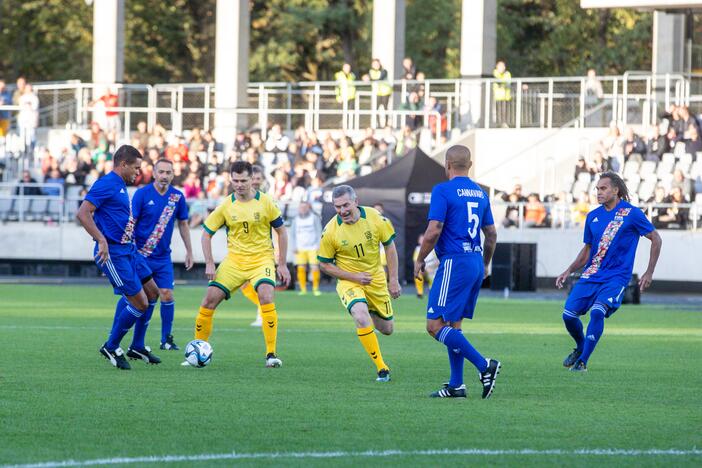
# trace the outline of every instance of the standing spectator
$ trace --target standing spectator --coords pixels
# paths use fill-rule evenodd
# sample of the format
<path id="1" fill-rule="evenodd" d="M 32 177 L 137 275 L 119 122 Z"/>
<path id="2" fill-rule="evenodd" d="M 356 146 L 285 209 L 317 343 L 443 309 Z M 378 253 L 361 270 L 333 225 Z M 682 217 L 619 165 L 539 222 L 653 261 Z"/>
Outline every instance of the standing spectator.
<path id="1" fill-rule="evenodd" d="M 406 102 L 401 105 L 401 110 L 416 111 L 416 113 L 406 115 L 405 120 L 406 126 L 413 130 L 414 130 L 423 125 L 423 118 L 421 114 L 422 110 L 422 107 L 419 100 L 419 95 L 414 91 L 410 93 Z"/>
<path id="2" fill-rule="evenodd" d="M 595 127 L 605 125 L 604 112 L 600 109 L 595 109 L 601 102 L 604 97 L 603 87 L 600 81 L 597 77 L 596 72 L 592 67 L 587 72 L 587 78 L 584 84 L 585 98 L 586 126 Z"/>
<path id="3" fill-rule="evenodd" d="M 288 146 L 290 142 L 289 138 L 282 133 L 282 129 L 280 124 L 275 123 L 271 128 L 267 135 L 266 141 L 264 145 L 265 151 L 275 153 L 285 152 L 288 150 Z"/>
<path id="4" fill-rule="evenodd" d="M 13 105 L 19 105 L 20 99 L 24 93 L 25 87 L 27 82 L 24 76 L 19 76 L 16 81 L 16 86 L 15 90 L 12 95 L 12 101 Z"/>
<path id="5" fill-rule="evenodd" d="M 0 137 L 3 137 L 7 135 L 9 130 L 11 117 L 11 111 L 7 110 L 0 110 Z M 6 84 L 4 80 L 0 79 L 0 106 L 7 106 L 12 105 L 12 96 L 10 92 L 6 89 Z"/>
<path id="6" fill-rule="evenodd" d="M 376 58 L 371 61 L 371 67 L 368 73 L 369 79 L 375 85 L 373 90 L 376 96 L 376 108 L 379 112 L 378 119 L 378 127 L 384 127 L 386 123 L 386 113 L 388 109 L 389 100 L 393 92 L 393 87 L 388 78 L 387 70 L 383 68 L 379 59 Z"/>
<path id="7" fill-rule="evenodd" d="M 184 194 L 187 200 L 197 198 L 202 191 L 202 185 L 200 179 L 195 172 L 190 172 L 187 177 L 183 185 Z"/>
<path id="8" fill-rule="evenodd" d="M 646 152 L 646 146 L 642 139 L 637 135 L 635 133 L 632 127 L 627 127 L 624 141 L 622 144 L 622 150 L 625 163 L 631 160 L 641 162 L 643 156 Z"/>
<path id="9" fill-rule="evenodd" d="M 137 130 L 133 138 L 136 140 L 137 146 L 139 148 L 148 148 L 150 144 L 150 140 L 151 136 L 148 131 L 147 122 L 142 120 L 137 123 Z"/>
<path id="10" fill-rule="evenodd" d="M 593 175 L 593 170 L 588 166 L 584 157 L 583 156 L 579 156 L 575 167 L 574 178 L 576 181 L 581 173 L 587 173 L 591 180 Z"/>
<path id="11" fill-rule="evenodd" d="M 70 138 L 71 153 L 72 152 L 75 156 L 79 153 L 81 149 L 87 146 L 85 141 L 77 134 L 73 133 Z"/>
<path id="12" fill-rule="evenodd" d="M 611 170 L 611 163 L 609 160 L 609 158 L 605 159 L 601 151 L 595 151 L 593 161 L 590 166 L 591 173 L 597 174 Z"/>
<path id="13" fill-rule="evenodd" d="M 90 106 L 95 106 L 99 104 L 105 109 L 102 112 L 98 111 L 94 111 L 94 119 L 99 122 L 101 122 L 101 127 L 107 132 L 113 131 L 117 133 L 121 132 L 121 122 L 118 111 L 114 110 L 114 108 L 119 107 L 119 101 L 118 88 L 114 87 L 106 87 L 103 95 L 89 103 Z M 104 113 L 104 117 L 100 114 Z"/>
<path id="14" fill-rule="evenodd" d="M 499 127 L 507 127 L 510 121 L 511 83 L 511 74 L 506 68 L 504 60 L 499 60 L 496 64 L 493 74 L 495 81 L 493 82 L 492 89 L 495 105 L 494 120 Z"/>
<path id="15" fill-rule="evenodd" d="M 335 95 L 336 93 L 336 100 L 346 112 L 342 119 L 342 127 L 345 128 L 349 127 L 347 119 L 348 120 L 350 116 L 348 112 L 353 106 L 353 101 L 356 95 L 356 90 L 354 82 L 356 81 L 356 76 L 351 70 L 351 65 L 348 63 L 344 63 L 341 70 L 334 74 L 334 78 L 336 82 Z"/>
<path id="16" fill-rule="evenodd" d="M 415 80 L 417 74 L 415 66 L 411 57 L 405 57 L 402 62 L 403 69 L 403 73 L 402 77 L 406 80 Z"/>
<path id="17" fill-rule="evenodd" d="M 39 100 L 34 92 L 31 84 L 26 84 L 22 95 L 19 99 L 18 105 L 20 108 L 18 115 L 18 122 L 20 137 L 24 145 L 24 149 L 26 154 L 32 155 L 36 141 L 36 131 L 39 121 Z"/>
<path id="18" fill-rule="evenodd" d="M 513 189 L 512 193 L 503 197 L 503 201 L 509 202 L 505 212 L 505 217 L 503 220 L 503 227 L 517 227 L 519 224 L 519 213 L 520 209 L 519 204 L 524 202 L 528 199 L 522 195 L 522 187 L 520 184 L 516 184 Z"/>

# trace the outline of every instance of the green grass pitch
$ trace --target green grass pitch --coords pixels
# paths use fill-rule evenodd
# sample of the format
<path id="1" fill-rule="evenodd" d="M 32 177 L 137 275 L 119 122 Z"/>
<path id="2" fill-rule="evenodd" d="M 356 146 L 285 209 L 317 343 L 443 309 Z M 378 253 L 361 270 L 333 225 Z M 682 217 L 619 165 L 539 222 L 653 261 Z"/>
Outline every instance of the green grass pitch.
<path id="1" fill-rule="evenodd" d="M 380 339 L 383 354 L 392 369 L 392 383 L 375 383 L 375 369 L 357 340 L 351 320 L 333 293 L 317 297 L 278 294 L 280 369 L 265 369 L 261 330 L 249 326 L 255 312 L 240 294 L 221 306 L 214 319 L 213 363 L 206 369 L 182 368 L 182 352 L 157 352 L 165 361 L 157 367 L 134 362 L 129 373 L 112 368 L 98 353 L 112 319 L 115 296 L 104 286 L 0 286 L 0 466 L 27 463 L 103 460 L 98 463 L 142 465 L 149 461 L 163 466 L 172 457 L 169 466 L 292 465 L 319 466 L 395 465 L 444 466 L 451 464 L 566 466 L 599 464 L 634 466 L 682 465 L 701 466 L 702 457 L 702 312 L 659 306 L 625 306 L 606 322 L 604 335 L 590 361 L 588 374 L 572 374 L 560 364 L 573 345 L 561 322 L 562 302 L 480 299 L 475 320 L 464 323 L 464 333 L 484 355 L 500 359 L 504 365 L 491 400 L 481 400 L 476 371 L 466 362 L 467 400 L 432 400 L 426 396 L 448 378 L 446 350 L 424 332 L 424 303 L 410 294 L 395 302 L 396 333 Z M 175 341 L 184 346 L 190 338 L 203 287 L 176 288 Z M 157 307 L 146 342 L 156 349 L 161 330 Z M 681 450 L 658 454 L 652 450 Z"/>

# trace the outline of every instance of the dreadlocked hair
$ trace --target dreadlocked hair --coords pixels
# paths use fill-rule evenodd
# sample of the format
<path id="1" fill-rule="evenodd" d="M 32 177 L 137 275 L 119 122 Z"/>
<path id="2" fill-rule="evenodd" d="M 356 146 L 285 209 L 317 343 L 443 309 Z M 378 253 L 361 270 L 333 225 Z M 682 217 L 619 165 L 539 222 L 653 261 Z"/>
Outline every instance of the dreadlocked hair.
<path id="1" fill-rule="evenodd" d="M 600 174 L 600 179 L 604 178 L 608 178 L 611 182 L 613 186 L 617 188 L 618 192 L 618 196 L 623 200 L 630 202 L 629 192 L 627 187 L 623 179 L 616 173 L 611 171 L 607 171 Z"/>

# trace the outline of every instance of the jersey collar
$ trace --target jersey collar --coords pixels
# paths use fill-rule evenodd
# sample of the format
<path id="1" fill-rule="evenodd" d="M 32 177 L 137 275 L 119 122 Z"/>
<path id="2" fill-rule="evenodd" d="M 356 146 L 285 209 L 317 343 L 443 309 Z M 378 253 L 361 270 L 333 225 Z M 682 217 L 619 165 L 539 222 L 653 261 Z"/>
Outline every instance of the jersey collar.
<path id="1" fill-rule="evenodd" d="M 366 212 L 364 208 L 365 207 L 359 206 L 360 216 L 359 220 L 361 218 L 365 219 L 366 217 Z M 336 216 L 337 222 L 337 224 L 340 225 L 343 223 L 342 219 L 339 214 Z"/>

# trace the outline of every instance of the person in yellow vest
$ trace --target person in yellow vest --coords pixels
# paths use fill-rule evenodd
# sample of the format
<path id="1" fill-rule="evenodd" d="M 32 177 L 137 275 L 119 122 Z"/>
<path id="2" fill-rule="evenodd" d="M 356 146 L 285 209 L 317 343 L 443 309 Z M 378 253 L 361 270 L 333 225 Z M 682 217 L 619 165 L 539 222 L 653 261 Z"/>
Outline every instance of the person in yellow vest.
<path id="1" fill-rule="evenodd" d="M 494 120 L 498 126 L 509 126 L 511 94 L 511 74 L 506 68 L 505 61 L 499 60 L 496 64 L 493 74 L 495 80 L 492 85 L 492 89 L 495 105 Z"/>
<path id="2" fill-rule="evenodd" d="M 382 128 L 385 127 L 386 121 L 386 111 L 388 110 L 389 100 L 393 92 L 393 88 L 391 83 L 389 80 L 387 70 L 383 68 L 379 59 L 376 58 L 371 61 L 371 67 L 368 73 L 369 80 L 375 85 L 373 90 L 376 95 L 376 108 L 379 112 L 378 119 L 378 126 Z"/>
<path id="3" fill-rule="evenodd" d="M 348 111 L 353 108 L 353 102 L 356 96 L 356 90 L 354 82 L 356 81 L 356 76 L 351 70 L 351 65 L 348 63 L 344 63 L 342 68 L 343 69 L 334 74 L 334 78 L 337 84 L 335 89 L 336 101 L 344 107 L 345 105 L 345 114 L 342 118 L 342 127 L 347 128 L 347 119 L 350 119 L 350 115 Z"/>

